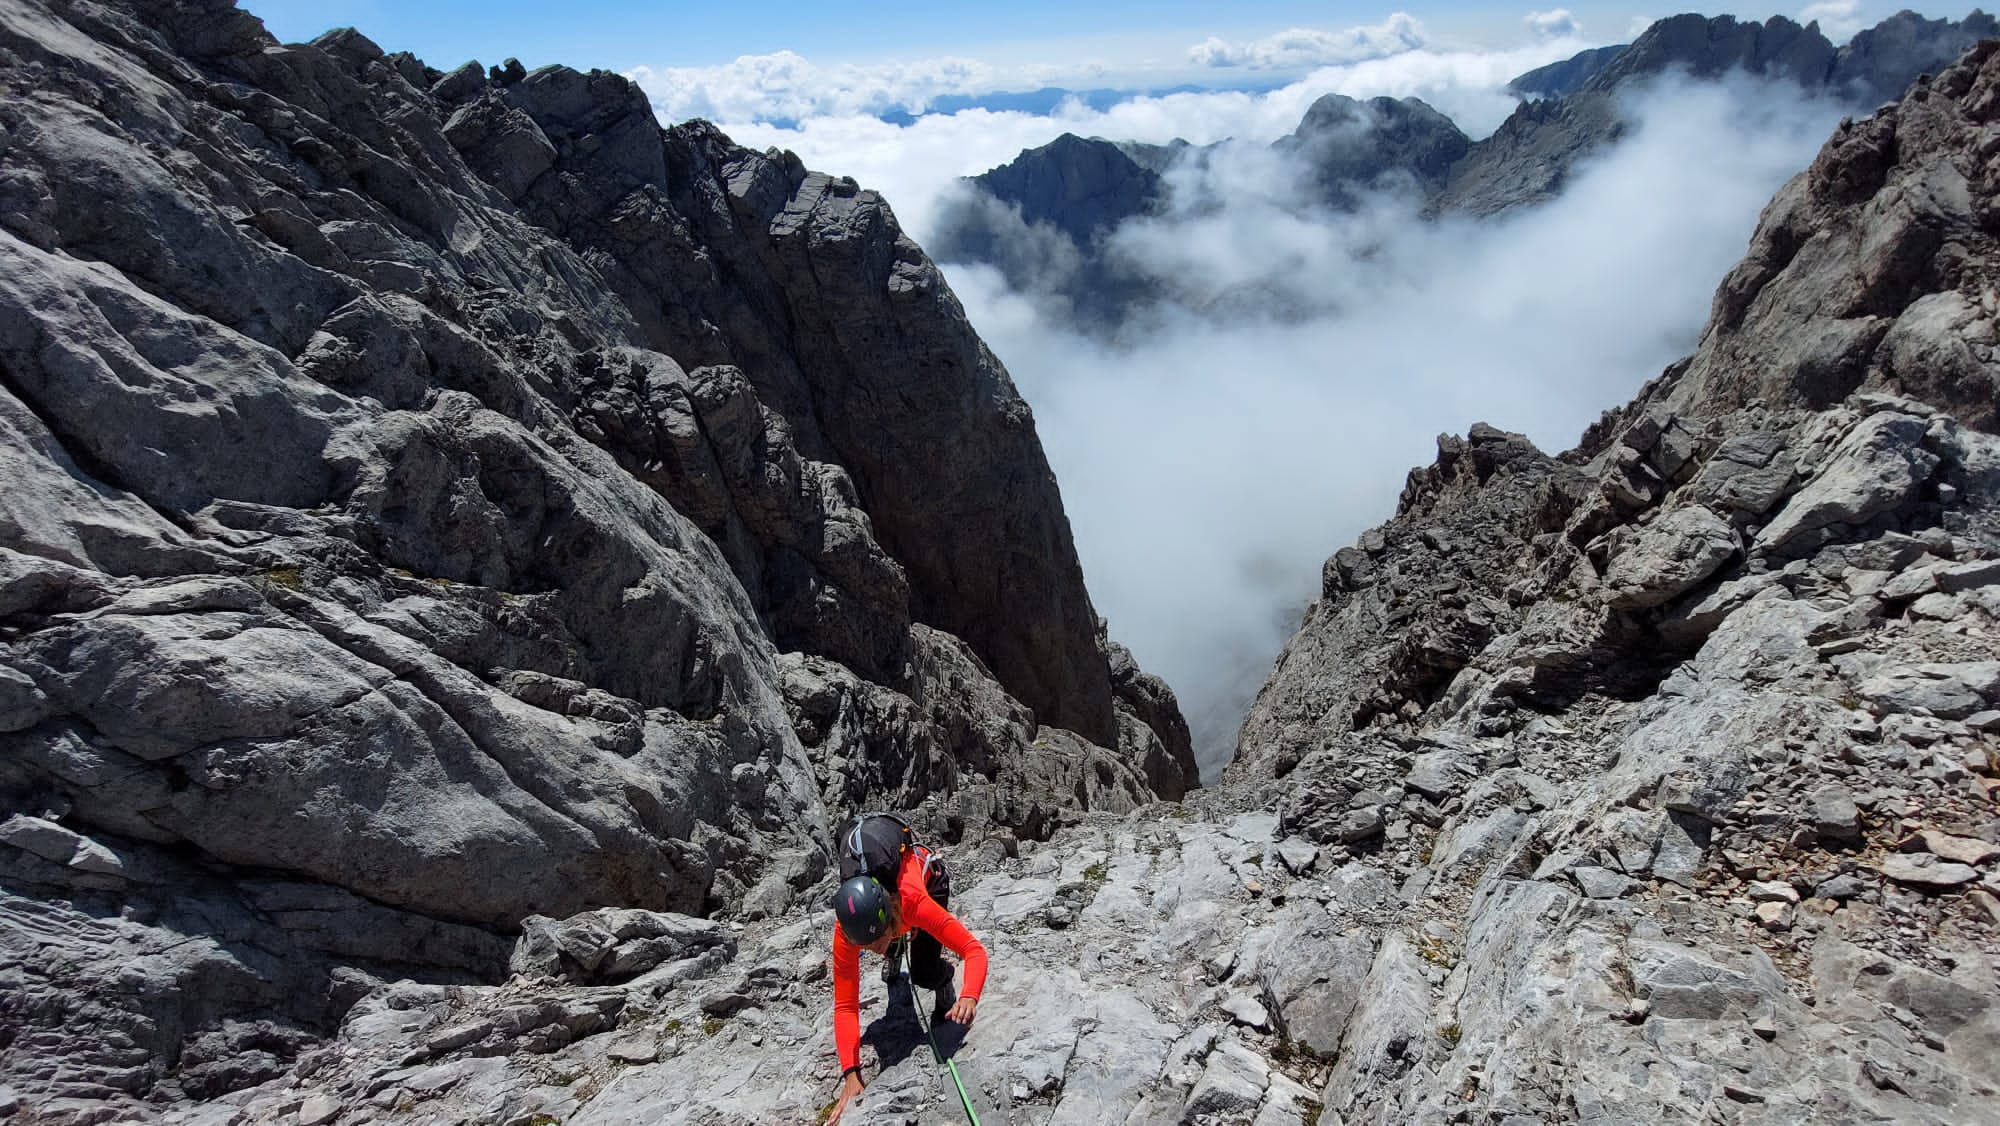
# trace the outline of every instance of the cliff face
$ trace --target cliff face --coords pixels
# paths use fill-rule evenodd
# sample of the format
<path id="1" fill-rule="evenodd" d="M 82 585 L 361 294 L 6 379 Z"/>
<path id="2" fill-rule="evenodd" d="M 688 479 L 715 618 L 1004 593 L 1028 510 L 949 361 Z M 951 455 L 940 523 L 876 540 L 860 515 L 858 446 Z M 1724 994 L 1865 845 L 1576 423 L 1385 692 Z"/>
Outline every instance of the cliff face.
<path id="1" fill-rule="evenodd" d="M 0 1081 L 44 1099 L 230 1090 L 274 1072 L 380 980 L 497 977 L 523 920 L 602 906 L 759 916 L 818 893 L 830 823 L 859 805 L 907 808 L 936 837 L 1046 835 L 1066 810 L 1130 807 L 1196 784 L 1173 696 L 1100 635 L 1032 417 L 932 266 L 877 196 L 691 124 L 662 132 L 636 87 L 616 75 L 469 65 L 446 75 L 346 31 L 287 48 L 227 2 L 139 4 L 13 0 L 0 15 L 0 691 Z"/>
<path id="2" fill-rule="evenodd" d="M 1767 210 L 1747 256 L 1722 285 L 1701 347 L 1557 458 L 1488 426 L 1440 440 L 1438 462 L 1411 473 L 1395 518 L 1328 560 L 1322 592 L 1253 706 L 1223 787 L 1279 810 L 1278 834 L 1297 833 L 1398 883 L 1402 903 L 1367 968 L 1323 1092 L 1328 1110 L 1365 1120 L 1413 1120 L 1442 1110 L 1674 1121 L 1720 1105 L 1747 1122 L 1863 1116 L 1898 1122 L 1954 1122 L 1993 1095 L 2000 1028 L 2000 768 L 2000 441 L 1982 272 L 1993 260 L 1984 156 L 1996 138 L 2000 56 L 1989 42 L 1873 118 L 1845 126 Z M 1675 1074 L 1672 1091 L 1644 1077 Z"/>

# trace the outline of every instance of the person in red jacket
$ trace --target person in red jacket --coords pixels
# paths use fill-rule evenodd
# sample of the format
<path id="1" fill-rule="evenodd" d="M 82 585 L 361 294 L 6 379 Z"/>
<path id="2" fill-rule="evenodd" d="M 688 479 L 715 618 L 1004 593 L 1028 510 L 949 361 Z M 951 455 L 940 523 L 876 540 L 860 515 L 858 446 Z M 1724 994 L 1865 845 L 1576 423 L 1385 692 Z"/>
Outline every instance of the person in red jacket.
<path id="1" fill-rule="evenodd" d="M 835 1044 L 842 1070 L 842 1090 L 827 1122 L 832 1126 L 864 1087 L 859 1060 L 859 961 L 863 949 L 886 956 L 900 938 L 908 933 L 911 982 L 936 993 L 942 1018 L 967 1026 L 973 1021 L 987 972 L 988 958 L 985 948 L 945 906 L 949 899 L 949 884 L 927 849 L 919 846 L 902 853 L 893 890 L 867 874 L 844 881 L 836 893 L 832 964 Z M 942 956 L 941 947 L 950 949 L 964 961 L 963 989 L 951 1004 L 952 969 Z"/>

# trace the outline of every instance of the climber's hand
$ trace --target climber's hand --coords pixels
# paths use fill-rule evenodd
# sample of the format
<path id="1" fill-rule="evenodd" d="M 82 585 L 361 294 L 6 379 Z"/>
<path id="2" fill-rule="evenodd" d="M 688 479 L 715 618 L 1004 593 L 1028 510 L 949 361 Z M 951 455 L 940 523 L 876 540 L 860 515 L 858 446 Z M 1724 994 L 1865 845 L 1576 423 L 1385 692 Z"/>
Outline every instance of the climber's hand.
<path id="1" fill-rule="evenodd" d="M 834 1104 L 830 1115 L 826 1121 L 828 1126 L 839 1122 L 851 1101 L 857 1098 L 865 1086 L 858 1072 L 849 1072 L 844 1076 L 842 1092 Z"/>

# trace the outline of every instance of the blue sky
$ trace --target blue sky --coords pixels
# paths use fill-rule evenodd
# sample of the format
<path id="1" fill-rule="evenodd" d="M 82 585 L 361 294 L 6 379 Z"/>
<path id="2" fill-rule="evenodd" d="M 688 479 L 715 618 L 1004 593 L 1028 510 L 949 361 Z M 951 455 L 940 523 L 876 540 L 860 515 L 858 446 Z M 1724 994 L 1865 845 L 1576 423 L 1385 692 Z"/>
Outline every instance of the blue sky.
<path id="1" fill-rule="evenodd" d="M 1208 0 L 1026 0 L 972 4 L 882 0 L 864 8 L 837 4 L 637 3 L 626 0 L 350 0 L 242 0 L 283 41 L 307 40 L 332 26 L 355 26 L 388 50 L 408 50 L 442 70 L 473 58 L 490 65 L 515 56 L 531 67 L 554 62 L 626 72 L 647 88 L 664 119 L 703 116 L 725 124 L 749 121 L 789 124 L 819 116 L 925 109 L 939 96 L 976 97 L 1048 87 L 1153 92 L 1179 88 L 1266 91 L 1326 68 L 1409 54 L 1470 56 L 1542 48 L 1543 55 L 1629 40 L 1653 18 L 1681 7 L 1635 0 L 1502 4 L 1447 0 L 1405 6 L 1277 0 L 1247 0 L 1224 9 Z M 1793 0 L 1770 7 L 1731 6 L 1738 17 L 1816 19 L 1836 42 L 1902 7 L 1900 0 Z M 1919 2 L 1925 14 L 1963 16 L 1963 10 Z"/>
<path id="2" fill-rule="evenodd" d="M 355 26 L 389 50 L 409 50 L 440 68 L 474 57 L 490 63 L 512 54 L 531 64 L 555 62 L 622 70 L 638 66 L 703 66 L 788 49 L 822 62 L 858 61 L 933 53 L 980 54 L 1073 46 L 1101 51 L 1121 46 L 1140 53 L 1167 41 L 1184 47 L 1210 36 L 1255 37 L 1297 27 L 1332 29 L 1379 22 L 1399 10 L 1409 10 L 1437 32 L 1490 46 L 1519 36 L 1523 18 L 1537 6 L 1458 2 L 1410 6 L 1268 0 L 1249 0 L 1224 7 L 1209 0 L 1013 0 L 1007 3 L 943 3 L 920 0 L 879 0 L 864 7 L 838 4 L 636 3 L 625 0 L 579 0 L 557 5 L 535 0 L 244 0 L 241 6 L 263 18 L 280 40 L 305 40 L 332 26 Z M 1663 5 L 1584 2 L 1541 6 L 1566 8 L 1588 24 L 1601 24 L 1607 42 L 1619 37 L 1631 20 Z"/>

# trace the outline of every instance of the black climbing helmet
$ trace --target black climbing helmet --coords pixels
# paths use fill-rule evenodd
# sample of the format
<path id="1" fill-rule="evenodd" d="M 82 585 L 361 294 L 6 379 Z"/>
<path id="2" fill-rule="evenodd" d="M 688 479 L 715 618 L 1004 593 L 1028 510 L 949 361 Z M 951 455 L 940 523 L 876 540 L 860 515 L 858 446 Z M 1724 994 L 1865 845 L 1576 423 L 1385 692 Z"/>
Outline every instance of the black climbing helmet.
<path id="1" fill-rule="evenodd" d="M 837 921 L 848 940 L 858 946 L 866 946 L 887 934 L 891 926 L 893 906 L 887 892 L 874 877 L 859 875 L 845 881 L 836 892 L 834 906 Z"/>

